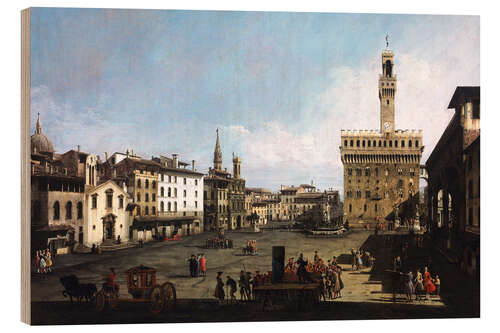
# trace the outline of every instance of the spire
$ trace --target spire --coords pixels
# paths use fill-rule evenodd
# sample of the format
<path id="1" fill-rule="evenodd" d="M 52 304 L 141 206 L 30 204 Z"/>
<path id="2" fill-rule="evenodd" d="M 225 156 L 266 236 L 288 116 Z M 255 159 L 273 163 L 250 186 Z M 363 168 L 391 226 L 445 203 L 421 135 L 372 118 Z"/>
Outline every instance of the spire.
<path id="1" fill-rule="evenodd" d="M 42 129 L 40 119 L 40 113 L 38 113 L 37 118 L 36 130 L 36 134 L 40 134 L 42 133 Z"/>
<path id="2" fill-rule="evenodd" d="M 219 136 L 219 132 L 217 127 L 216 133 L 217 133 L 216 143 L 214 153 L 214 161 L 213 159 L 214 164 L 214 168 L 217 170 L 221 170 L 222 168 L 222 155 L 220 145 Z"/>

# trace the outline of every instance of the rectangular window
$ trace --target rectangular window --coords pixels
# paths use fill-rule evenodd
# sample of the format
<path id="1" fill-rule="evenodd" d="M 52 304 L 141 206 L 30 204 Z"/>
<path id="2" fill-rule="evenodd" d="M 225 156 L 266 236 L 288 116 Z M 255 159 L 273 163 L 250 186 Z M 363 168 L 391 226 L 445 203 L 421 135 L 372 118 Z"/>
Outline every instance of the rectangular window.
<path id="1" fill-rule="evenodd" d="M 187 204 L 186 201 L 183 201 L 183 208 L 186 208 Z"/>
<path id="2" fill-rule="evenodd" d="M 172 182 L 172 178 L 170 174 L 168 177 L 168 182 L 171 183 Z"/>
<path id="3" fill-rule="evenodd" d="M 196 189 L 195 194 L 196 199 L 198 196 L 198 191 Z"/>
<path id="4" fill-rule="evenodd" d="M 198 203 L 199 202 L 195 201 L 195 208 L 198 208 Z"/>
<path id="5" fill-rule="evenodd" d="M 107 194 L 107 208 L 112 208 L 112 199 L 113 195 L 111 194 Z"/>
<path id="6" fill-rule="evenodd" d="M 185 177 L 183 180 L 183 184 L 186 185 L 187 184 L 187 180 Z"/>
<path id="7" fill-rule="evenodd" d="M 348 168 L 347 172 L 348 170 L 348 176 L 352 176 L 352 169 L 350 168 Z"/>
<path id="8" fill-rule="evenodd" d="M 119 199 L 119 208 L 123 208 L 124 202 L 123 196 L 120 196 Z"/>
<path id="9" fill-rule="evenodd" d="M 187 192 L 185 189 L 183 192 L 183 197 L 186 197 L 187 196 Z"/>
<path id="10" fill-rule="evenodd" d="M 95 209 L 97 208 L 97 195 L 93 195 L 92 198 L 92 208 Z"/>
<path id="11" fill-rule="evenodd" d="M 370 191 L 365 191 L 365 195 L 367 199 L 368 198 L 369 199 L 371 195 Z"/>
<path id="12" fill-rule="evenodd" d="M 177 188 L 174 188 L 174 197 L 177 197 Z"/>
<path id="13" fill-rule="evenodd" d="M 196 178 L 195 180 L 195 186 L 199 185 L 198 184 L 198 180 Z"/>

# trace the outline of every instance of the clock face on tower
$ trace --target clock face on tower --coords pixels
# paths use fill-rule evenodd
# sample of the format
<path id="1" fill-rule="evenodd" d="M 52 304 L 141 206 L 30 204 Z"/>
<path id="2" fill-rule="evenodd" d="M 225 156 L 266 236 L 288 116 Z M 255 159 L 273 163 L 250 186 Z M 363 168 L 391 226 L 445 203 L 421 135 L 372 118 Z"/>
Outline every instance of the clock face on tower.
<path id="1" fill-rule="evenodd" d="M 391 130 L 391 123 L 387 122 L 385 122 L 384 125 L 384 129 L 387 131 Z"/>

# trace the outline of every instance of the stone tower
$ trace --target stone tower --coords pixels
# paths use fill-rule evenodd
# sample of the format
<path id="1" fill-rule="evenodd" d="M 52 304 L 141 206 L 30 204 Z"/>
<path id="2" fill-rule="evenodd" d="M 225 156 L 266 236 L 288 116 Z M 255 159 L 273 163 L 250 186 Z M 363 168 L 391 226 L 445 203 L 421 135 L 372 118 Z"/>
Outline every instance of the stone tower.
<path id="1" fill-rule="evenodd" d="M 234 155 L 234 152 L 233 155 L 233 177 L 237 179 L 239 179 L 241 176 L 241 158 L 237 156 Z"/>
<path id="2" fill-rule="evenodd" d="M 394 53 L 388 49 L 388 42 L 386 48 L 382 52 L 382 73 L 379 77 L 378 85 L 380 104 L 380 130 L 342 130 L 340 151 L 344 170 L 344 222 L 348 221 L 352 227 L 362 227 L 367 224 L 380 222 L 387 223 L 394 220 L 394 213 L 402 204 L 418 195 L 419 186 L 420 161 L 423 150 L 421 130 L 405 130 L 395 129 L 395 109 L 396 77 L 394 73 Z"/>
<path id="3" fill-rule="evenodd" d="M 217 135 L 215 148 L 214 153 L 214 161 L 213 159 L 214 165 L 214 169 L 218 170 L 222 170 L 222 154 L 220 146 L 219 138 L 219 134 L 218 129 L 216 131 Z"/>
<path id="4" fill-rule="evenodd" d="M 380 109 L 380 133 L 390 133 L 394 131 L 395 105 L 394 105 L 397 88 L 397 79 L 394 73 L 394 55 L 392 51 L 387 48 L 382 52 L 382 73 L 379 77 L 379 83 L 378 87 L 379 91 Z"/>

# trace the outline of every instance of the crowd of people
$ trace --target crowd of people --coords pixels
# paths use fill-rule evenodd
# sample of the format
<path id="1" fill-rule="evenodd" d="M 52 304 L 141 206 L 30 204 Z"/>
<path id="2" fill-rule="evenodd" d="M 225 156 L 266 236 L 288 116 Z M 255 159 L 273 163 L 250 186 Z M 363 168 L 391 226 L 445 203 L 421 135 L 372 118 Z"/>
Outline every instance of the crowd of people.
<path id="1" fill-rule="evenodd" d="M 204 254 L 197 254 L 196 257 L 193 253 L 189 259 L 188 259 L 190 275 L 192 277 L 206 276 L 207 259 L 205 258 Z"/>
<path id="2" fill-rule="evenodd" d="M 52 272 L 53 268 L 53 262 L 52 255 L 49 249 L 45 249 L 47 250 L 37 250 L 35 254 L 34 263 L 35 272 L 42 274 L 44 274 Z"/>
<path id="3" fill-rule="evenodd" d="M 410 269 L 405 273 L 400 272 L 404 280 L 403 285 L 404 292 L 408 301 L 411 302 L 413 301 L 413 295 L 415 295 L 415 300 L 422 300 L 424 293 L 426 301 L 430 299 L 430 295 L 440 295 L 440 289 L 441 285 L 439 276 L 437 273 L 433 278 L 427 268 L 428 267 L 424 267 L 423 274 L 420 269 L 416 269 L 415 277 Z"/>
<path id="4" fill-rule="evenodd" d="M 361 269 L 364 268 L 372 268 L 374 265 L 375 261 L 375 257 L 368 251 L 361 249 L 356 250 L 352 249 L 351 250 L 351 261 L 352 271 L 356 271 Z"/>

